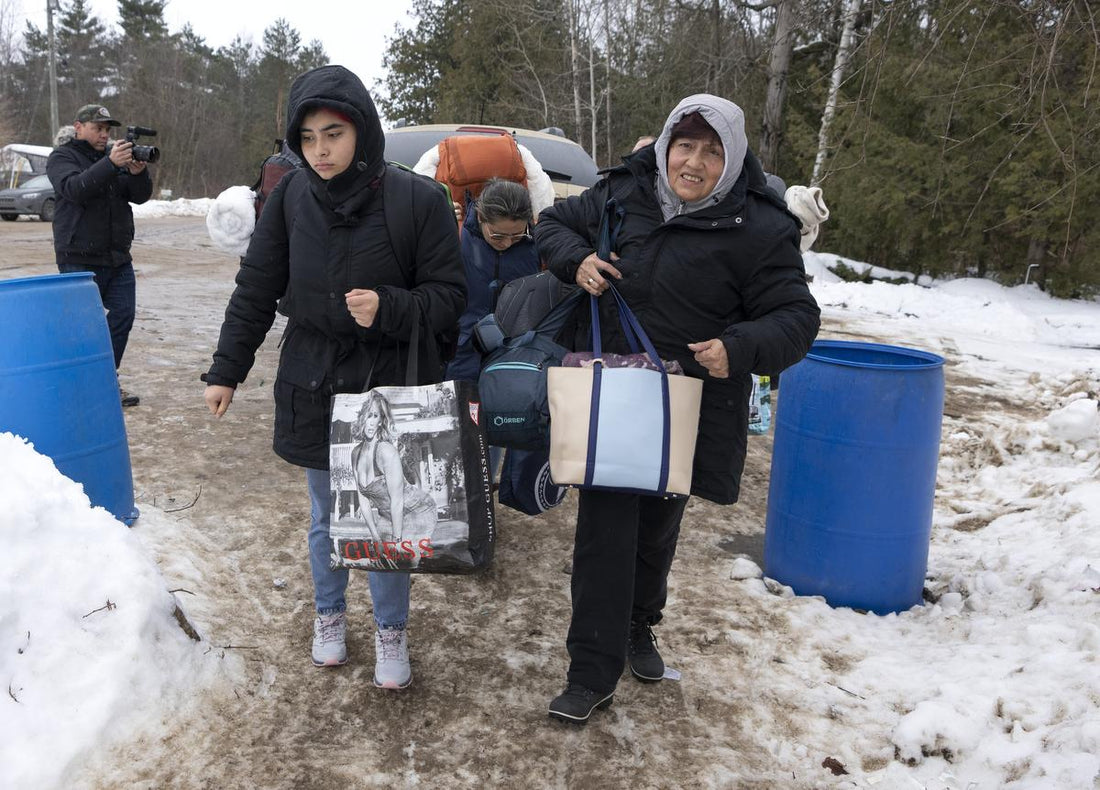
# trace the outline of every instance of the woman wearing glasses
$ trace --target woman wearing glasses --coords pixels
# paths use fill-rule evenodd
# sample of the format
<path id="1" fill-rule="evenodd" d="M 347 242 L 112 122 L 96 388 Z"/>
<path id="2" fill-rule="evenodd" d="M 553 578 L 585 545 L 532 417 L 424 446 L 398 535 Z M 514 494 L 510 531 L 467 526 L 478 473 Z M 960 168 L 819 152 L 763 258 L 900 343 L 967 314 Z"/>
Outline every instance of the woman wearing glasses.
<path id="1" fill-rule="evenodd" d="M 495 178 L 488 181 L 472 209 L 467 211 L 461 243 L 468 293 L 467 306 L 459 321 L 460 332 L 456 354 L 448 365 L 447 378 L 477 380 L 482 359 L 472 343 L 473 328 L 480 319 L 493 311 L 500 289 L 511 280 L 539 271 L 539 257 L 530 232 L 533 216 L 531 195 L 526 187 L 514 182 Z"/>

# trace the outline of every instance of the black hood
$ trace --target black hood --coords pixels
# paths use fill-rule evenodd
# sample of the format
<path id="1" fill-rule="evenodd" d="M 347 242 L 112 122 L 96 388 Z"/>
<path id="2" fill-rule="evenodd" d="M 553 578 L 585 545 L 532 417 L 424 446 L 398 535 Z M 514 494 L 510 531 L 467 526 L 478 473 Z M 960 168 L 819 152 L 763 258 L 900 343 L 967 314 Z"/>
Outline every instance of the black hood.
<path id="1" fill-rule="evenodd" d="M 288 146 L 306 165 L 315 188 L 324 185 L 324 190 L 336 204 L 382 174 L 385 165 L 384 156 L 385 139 L 375 105 L 362 81 L 352 72 L 342 66 L 328 65 L 305 72 L 295 79 L 290 91 L 287 113 L 286 140 Z M 352 120 L 357 129 L 356 158 L 352 166 L 326 184 L 308 165 L 301 151 L 300 129 L 304 116 L 311 110 L 321 106 L 341 112 Z"/>

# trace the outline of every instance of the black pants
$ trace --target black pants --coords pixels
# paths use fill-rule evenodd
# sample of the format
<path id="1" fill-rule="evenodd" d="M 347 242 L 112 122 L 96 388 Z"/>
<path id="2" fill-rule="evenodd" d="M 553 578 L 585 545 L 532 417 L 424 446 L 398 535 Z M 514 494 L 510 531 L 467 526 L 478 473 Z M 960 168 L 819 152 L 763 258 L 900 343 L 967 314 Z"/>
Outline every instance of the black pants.
<path id="1" fill-rule="evenodd" d="M 567 680 L 602 693 L 614 691 L 625 664 L 630 619 L 644 620 L 653 625 L 660 620 L 667 596 L 667 578 L 675 552 L 681 520 L 688 500 L 592 491 L 580 491 L 571 583 L 572 617 L 567 639 L 567 646 L 571 659 Z"/>

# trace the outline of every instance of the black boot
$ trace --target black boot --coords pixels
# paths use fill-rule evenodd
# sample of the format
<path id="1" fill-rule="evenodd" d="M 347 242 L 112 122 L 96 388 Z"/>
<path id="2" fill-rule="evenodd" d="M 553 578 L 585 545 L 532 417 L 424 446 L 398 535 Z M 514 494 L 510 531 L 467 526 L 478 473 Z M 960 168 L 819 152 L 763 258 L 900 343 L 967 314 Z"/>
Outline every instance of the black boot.
<path id="1" fill-rule="evenodd" d="M 632 620 L 628 640 L 628 648 L 627 653 L 629 666 L 633 675 L 644 682 L 656 682 L 663 679 L 665 670 L 665 664 L 656 647 L 657 639 L 653 633 L 650 624 L 645 621 Z"/>
<path id="2" fill-rule="evenodd" d="M 594 710 L 608 708 L 612 704 L 614 692 L 603 693 L 597 692 L 575 683 L 569 683 L 563 693 L 550 702 L 549 709 L 549 717 L 576 724 L 585 724 Z"/>

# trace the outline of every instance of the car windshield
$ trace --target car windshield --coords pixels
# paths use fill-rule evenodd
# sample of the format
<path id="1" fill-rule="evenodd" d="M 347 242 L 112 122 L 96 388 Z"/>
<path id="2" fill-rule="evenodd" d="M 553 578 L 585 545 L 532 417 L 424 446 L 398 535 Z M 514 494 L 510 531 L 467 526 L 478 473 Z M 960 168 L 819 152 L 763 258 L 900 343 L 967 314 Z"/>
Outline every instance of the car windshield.
<path id="1" fill-rule="evenodd" d="M 42 189 L 51 187 L 51 183 L 47 175 L 38 175 L 21 184 L 20 187 L 26 189 Z"/>
<path id="2" fill-rule="evenodd" d="M 597 168 L 592 160 L 581 147 L 564 139 L 560 141 L 541 137 L 532 137 L 519 132 L 515 135 L 517 142 L 528 148 L 552 180 L 572 183 L 586 188 L 594 185 L 598 179 Z M 478 132 L 428 130 L 418 131 L 404 128 L 400 132 L 386 135 L 385 158 L 412 167 L 426 151 L 436 146 L 444 138 L 452 135 L 473 134 Z"/>

